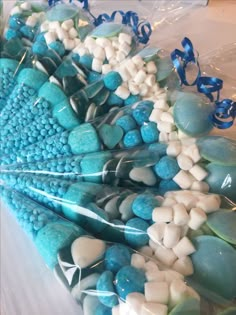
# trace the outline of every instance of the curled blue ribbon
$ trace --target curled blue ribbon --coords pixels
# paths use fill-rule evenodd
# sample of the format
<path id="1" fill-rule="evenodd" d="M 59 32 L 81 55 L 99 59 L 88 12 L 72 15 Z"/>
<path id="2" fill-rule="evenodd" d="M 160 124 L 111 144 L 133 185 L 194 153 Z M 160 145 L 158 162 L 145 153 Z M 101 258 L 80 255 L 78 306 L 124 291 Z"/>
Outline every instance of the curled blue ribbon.
<path id="1" fill-rule="evenodd" d="M 206 77 L 200 76 L 197 80 L 197 88 L 199 92 L 205 94 L 210 100 L 212 102 L 214 101 L 214 97 L 212 93 L 216 92 L 217 94 L 216 101 L 218 101 L 220 96 L 220 90 L 222 89 L 223 85 L 223 80 L 220 79 L 215 77 Z"/>
<path id="2" fill-rule="evenodd" d="M 236 117 L 236 103 L 229 99 L 224 99 L 224 100 L 216 102 L 216 107 L 214 112 L 211 117 L 211 119 L 214 125 L 215 126 L 219 129 L 225 129 L 229 128 L 233 125 L 235 117 Z M 223 119 L 226 120 L 228 121 L 223 121 Z"/>

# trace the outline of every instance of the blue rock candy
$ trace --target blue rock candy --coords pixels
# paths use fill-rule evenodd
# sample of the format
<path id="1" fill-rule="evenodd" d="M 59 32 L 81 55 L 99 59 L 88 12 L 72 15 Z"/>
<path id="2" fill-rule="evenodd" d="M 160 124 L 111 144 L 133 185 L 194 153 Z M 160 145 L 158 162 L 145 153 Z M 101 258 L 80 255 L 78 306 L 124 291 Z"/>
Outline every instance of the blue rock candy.
<path id="1" fill-rule="evenodd" d="M 112 91 L 116 90 L 121 84 L 123 80 L 122 79 L 119 73 L 114 71 L 111 71 L 105 75 L 103 79 L 105 87 L 108 89 Z"/>
<path id="2" fill-rule="evenodd" d="M 159 131 L 158 131 L 156 123 L 152 122 L 144 123 L 144 124 L 145 125 L 141 126 L 141 134 L 142 138 L 145 143 L 152 143 L 158 141 L 159 137 Z"/>
<path id="3" fill-rule="evenodd" d="M 114 282 L 114 276 L 112 272 L 110 271 L 104 271 L 99 278 L 97 284 L 96 288 L 100 302 L 106 306 L 111 308 L 118 304 L 118 299 L 113 282 Z"/>
<path id="4" fill-rule="evenodd" d="M 147 233 L 147 228 L 148 230 L 149 225 L 147 222 L 142 219 L 138 218 L 133 218 L 129 220 L 128 220 L 126 224 L 125 231 L 125 238 L 129 245 L 136 248 L 139 248 L 148 244 L 149 240 L 149 237 Z"/>
<path id="5" fill-rule="evenodd" d="M 154 103 L 151 101 L 140 101 L 138 105 L 132 112 L 132 114 L 134 118 L 139 125 L 143 125 L 144 122 L 149 122 L 149 118 L 151 114 L 153 107 Z"/>
<path id="6" fill-rule="evenodd" d="M 133 213 L 137 216 L 145 220 L 150 220 L 152 217 L 152 213 L 154 208 L 160 206 L 160 204 L 158 200 L 152 195 L 147 193 L 145 193 L 138 195 L 134 200 L 132 206 Z"/>
<path id="7" fill-rule="evenodd" d="M 127 132 L 136 128 L 137 126 L 135 121 L 132 116 L 128 115 L 123 115 L 125 116 L 122 116 L 116 120 L 116 125 L 120 126 L 124 131 L 125 132 Z"/>
<path id="8" fill-rule="evenodd" d="M 118 272 L 123 266 L 130 265 L 131 259 L 131 254 L 130 250 L 127 246 L 119 244 L 115 244 L 106 250 L 105 257 L 105 265 L 106 269 L 114 273 Z"/>
<path id="9" fill-rule="evenodd" d="M 160 159 L 160 161 L 154 166 L 154 170 L 159 177 L 163 179 L 168 180 L 172 179 L 179 171 L 180 169 L 179 167 L 176 159 L 172 157 L 169 156 L 165 156 Z"/>
<path id="10" fill-rule="evenodd" d="M 142 144 L 142 138 L 139 130 L 135 129 L 134 130 L 128 131 L 125 135 L 123 139 L 123 143 L 126 148 L 129 148 L 137 146 Z"/>

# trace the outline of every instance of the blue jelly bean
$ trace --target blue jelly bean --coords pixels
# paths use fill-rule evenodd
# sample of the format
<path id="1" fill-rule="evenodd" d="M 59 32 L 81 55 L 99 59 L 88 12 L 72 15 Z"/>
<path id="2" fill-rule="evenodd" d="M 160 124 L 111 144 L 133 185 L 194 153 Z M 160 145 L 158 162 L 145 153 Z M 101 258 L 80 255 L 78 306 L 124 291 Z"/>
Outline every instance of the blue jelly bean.
<path id="1" fill-rule="evenodd" d="M 132 116 L 128 115 L 125 115 L 117 119 L 116 124 L 117 125 L 121 127 L 125 132 L 127 132 L 136 128 L 137 126 L 135 121 Z"/>
<path id="2" fill-rule="evenodd" d="M 142 219 L 138 218 L 132 218 L 126 222 L 125 233 L 125 238 L 129 245 L 135 248 L 139 248 L 148 244 L 149 240 L 149 237 L 147 233 L 147 228 L 148 230 L 149 225 L 147 222 Z"/>
<path id="3" fill-rule="evenodd" d="M 107 270 L 109 270 L 114 273 L 118 272 L 118 270 L 122 267 L 130 264 L 131 260 L 131 253 L 129 249 L 129 248 L 124 245 L 118 244 L 116 244 L 107 249 L 106 253 L 105 254 L 105 266 Z"/>
<path id="4" fill-rule="evenodd" d="M 124 101 L 120 97 L 113 93 L 110 93 L 110 95 L 107 100 L 107 104 L 110 106 L 122 106 Z"/>
<path id="5" fill-rule="evenodd" d="M 115 71 L 111 71 L 105 75 L 103 79 L 105 87 L 110 90 L 113 91 L 117 89 L 122 83 L 123 80 L 122 79 L 119 73 Z"/>
<path id="6" fill-rule="evenodd" d="M 152 195 L 147 193 L 142 193 L 144 194 L 139 194 L 134 200 L 132 204 L 132 210 L 135 215 L 145 220 L 150 220 L 152 217 L 152 213 L 154 208 L 160 206 L 160 204 L 158 200 Z"/>
<path id="7" fill-rule="evenodd" d="M 132 112 L 132 114 L 134 118 L 139 125 L 143 125 L 144 124 L 142 123 L 149 122 L 149 118 L 151 114 L 153 107 L 154 103 L 151 101 L 141 101 L 138 105 Z"/>
<path id="8" fill-rule="evenodd" d="M 87 54 L 82 56 L 79 59 L 79 63 L 86 67 L 87 69 L 91 69 L 92 67 L 93 57 L 90 55 Z"/>
<path id="9" fill-rule="evenodd" d="M 115 288 L 113 283 L 114 281 L 114 277 L 112 272 L 110 271 L 104 271 L 100 276 L 97 282 L 96 289 L 98 294 L 98 298 L 102 304 L 103 304 L 106 306 L 111 308 L 115 306 L 119 303 L 118 300 L 117 293 L 116 295 Z"/>
<path id="10" fill-rule="evenodd" d="M 145 143 L 152 143 L 158 141 L 159 137 L 159 131 L 158 131 L 156 123 L 152 122 L 147 122 L 149 123 L 145 123 L 141 128 L 141 134 L 142 138 Z"/>
<path id="11" fill-rule="evenodd" d="M 163 156 L 159 161 L 154 167 L 154 170 L 159 177 L 166 180 L 170 180 L 171 179 L 178 173 L 180 169 L 179 167 L 176 159 L 172 157 L 168 156 Z"/>
<path id="12" fill-rule="evenodd" d="M 143 293 L 144 293 L 144 285 L 146 281 L 146 279 L 144 271 L 138 269 L 131 266 L 126 266 L 122 268 L 121 268 L 117 274 L 115 278 L 115 284 L 116 290 L 118 294 L 121 299 L 126 300 L 127 295 L 134 292 Z"/>
<path id="13" fill-rule="evenodd" d="M 135 129 L 134 130 L 128 131 L 125 135 L 123 139 L 123 143 L 125 147 L 129 148 L 130 147 L 134 147 L 142 144 L 142 138 L 140 133 L 139 130 Z"/>
<path id="14" fill-rule="evenodd" d="M 50 42 L 49 47 L 52 49 L 57 52 L 60 57 L 61 55 L 61 57 L 65 55 L 65 49 L 64 45 L 60 42 L 59 41 L 55 41 L 51 43 Z"/>
<path id="15" fill-rule="evenodd" d="M 139 101 L 141 100 L 141 99 L 140 95 L 132 95 L 132 94 L 124 101 L 124 105 L 126 106 L 134 104 Z"/>

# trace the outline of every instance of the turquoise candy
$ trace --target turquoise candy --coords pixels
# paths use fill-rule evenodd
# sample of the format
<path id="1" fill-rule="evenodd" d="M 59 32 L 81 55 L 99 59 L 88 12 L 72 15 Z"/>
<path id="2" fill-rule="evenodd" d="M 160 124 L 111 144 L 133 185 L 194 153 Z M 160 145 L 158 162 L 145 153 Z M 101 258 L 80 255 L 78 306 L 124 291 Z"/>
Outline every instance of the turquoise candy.
<path id="1" fill-rule="evenodd" d="M 112 315 L 112 311 L 111 308 L 104 306 L 106 305 L 101 304 L 99 305 L 98 305 L 96 309 L 94 314 L 92 315 Z"/>
<path id="2" fill-rule="evenodd" d="M 152 122 L 149 122 L 141 126 L 141 135 L 144 142 L 148 144 L 150 143 L 157 142 L 159 138 L 159 131 L 158 131 L 156 123 Z"/>
<path id="3" fill-rule="evenodd" d="M 45 99 L 53 105 L 55 105 L 67 99 L 66 95 L 65 94 L 62 89 L 53 83 L 49 82 L 47 82 L 39 89 L 38 94 L 39 97 L 43 97 Z"/>
<path id="4" fill-rule="evenodd" d="M 170 58 L 171 57 L 166 57 L 162 58 L 158 58 L 155 62 L 158 70 L 156 74 L 156 77 L 157 81 L 161 81 L 164 80 L 172 73 L 173 69 L 173 64 Z"/>
<path id="5" fill-rule="evenodd" d="M 121 127 L 116 125 L 112 126 L 107 124 L 103 124 L 99 129 L 99 135 L 102 141 L 106 146 L 109 149 L 113 149 L 121 140 L 123 136 L 123 131 Z"/>
<path id="6" fill-rule="evenodd" d="M 124 101 L 120 97 L 113 93 L 110 93 L 110 94 L 107 100 L 107 104 L 110 106 L 122 106 Z"/>
<path id="7" fill-rule="evenodd" d="M 45 261 L 49 268 L 53 269 L 56 265 L 58 263 L 57 258 L 58 251 L 63 248 L 70 245 L 76 238 L 85 234 L 84 230 L 70 222 L 66 222 L 60 221 L 62 222 L 50 223 L 48 224 L 38 232 L 35 240 L 35 244 L 39 252 Z"/>
<path id="8" fill-rule="evenodd" d="M 212 130 L 213 126 L 212 122 L 210 120 L 209 116 L 213 111 L 213 105 L 205 102 L 202 97 L 194 94 L 188 93 L 184 93 L 176 100 L 173 111 L 174 120 L 176 125 L 181 131 L 190 136 L 196 137 L 208 134 Z"/>
<path id="9" fill-rule="evenodd" d="M 19 61 L 14 60 L 5 58 L 1 58 L 0 61 L 0 69 L 9 69 L 13 71 L 15 71 L 19 66 Z"/>
<path id="10" fill-rule="evenodd" d="M 130 250 L 127 246 L 119 244 L 115 244 L 106 250 L 105 257 L 105 265 L 106 269 L 114 273 L 118 272 L 121 268 L 125 266 L 130 265 L 131 259 L 131 254 Z"/>
<path id="11" fill-rule="evenodd" d="M 236 307 L 230 307 L 228 308 L 222 312 L 218 314 L 221 315 L 236 315 Z"/>
<path id="12" fill-rule="evenodd" d="M 125 106 L 132 105 L 141 100 L 141 96 L 139 95 L 133 95 L 131 94 L 126 100 L 125 98 L 124 104 Z"/>
<path id="13" fill-rule="evenodd" d="M 82 125 L 77 127 L 70 132 L 69 136 L 68 143 L 70 146 L 73 154 L 81 154 L 85 153 L 96 152 L 101 150 L 101 144 L 99 138 L 95 129 L 90 123 L 86 123 Z"/>
<path id="14" fill-rule="evenodd" d="M 63 127 L 68 130 L 71 130 L 79 125 L 80 125 L 80 120 L 71 107 L 69 102 L 65 99 L 64 101 L 57 104 L 53 106 L 52 115 L 55 119 L 56 118 L 58 123 Z"/>
<path id="15" fill-rule="evenodd" d="M 150 145 L 149 144 L 148 150 L 149 148 L 149 151 L 157 152 L 159 155 L 161 157 L 165 155 L 166 155 L 167 145 L 168 144 L 160 143 L 154 143 Z"/>
<path id="16" fill-rule="evenodd" d="M 144 271 L 138 269 L 131 266 L 123 266 L 116 275 L 115 280 L 116 291 L 121 299 L 126 300 L 126 296 L 131 293 L 136 292 L 140 293 L 144 293 L 144 284 L 146 281 L 145 275 Z"/>
<path id="17" fill-rule="evenodd" d="M 216 235 L 228 242 L 234 245 L 236 245 L 236 211 L 233 211 L 220 209 L 220 210 L 208 215 L 207 225 Z"/>
<path id="18" fill-rule="evenodd" d="M 134 200 L 132 205 L 132 209 L 134 214 L 142 219 L 147 220 L 153 219 L 152 218 L 152 214 L 153 210 L 155 207 L 159 207 L 160 205 L 159 201 L 152 195 L 148 193 L 142 193 L 144 194 L 139 194 Z"/>
<path id="19" fill-rule="evenodd" d="M 206 169 L 209 174 L 207 178 L 205 180 L 208 184 L 210 188 L 210 192 L 224 195 L 233 201 L 236 202 L 236 194 L 235 196 L 236 188 L 236 167 L 234 166 L 228 166 L 218 165 L 214 163 L 209 163 L 206 167 Z"/>
<path id="20" fill-rule="evenodd" d="M 156 59 L 157 55 L 157 53 L 158 53 L 160 49 L 159 48 L 151 47 L 145 47 L 145 48 L 140 51 L 139 51 L 138 55 L 142 57 L 142 59 L 146 62 L 148 62 L 154 59 Z"/>
<path id="21" fill-rule="evenodd" d="M 65 49 L 64 45 L 60 42 L 59 41 L 56 41 L 52 42 L 50 45 L 49 43 L 49 47 L 57 53 L 58 53 L 59 56 L 63 57 L 65 54 Z"/>
<path id="22" fill-rule="evenodd" d="M 190 298 L 190 297 L 185 299 L 179 303 L 173 308 L 169 314 L 170 315 L 201 315 L 200 302 L 200 301 L 194 298 Z"/>
<path id="23" fill-rule="evenodd" d="M 108 38 L 109 37 L 113 37 L 117 35 L 121 32 L 123 28 L 122 24 L 110 23 L 103 23 L 97 27 L 92 31 L 91 36 L 95 38 L 102 37 Z"/>
<path id="24" fill-rule="evenodd" d="M 165 180 L 169 180 L 173 178 L 179 171 L 180 169 L 179 167 L 176 159 L 172 157 L 168 156 L 163 156 L 159 161 L 154 167 L 154 170 L 157 175 L 161 178 Z"/>
<path id="25" fill-rule="evenodd" d="M 209 137 L 204 137 L 197 140 L 197 144 L 200 152 L 200 155 L 205 159 L 214 163 L 227 166 L 236 166 L 236 141 L 234 140 L 218 136 L 207 136 Z"/>
<path id="26" fill-rule="evenodd" d="M 172 180 L 161 180 L 159 184 L 158 191 L 158 192 L 160 195 L 164 195 L 165 193 L 169 191 L 173 191 L 180 190 L 180 187 Z"/>
<path id="27" fill-rule="evenodd" d="M 125 132 L 127 132 L 131 130 L 136 128 L 137 126 L 135 121 L 132 116 L 128 115 L 123 115 L 125 116 L 122 116 L 116 120 L 116 125 L 120 126 L 124 131 Z"/>
<path id="28" fill-rule="evenodd" d="M 87 210 L 86 217 L 87 221 L 86 225 L 86 229 L 91 232 L 97 234 L 97 233 L 101 233 L 106 227 L 109 222 L 109 218 L 107 214 L 104 210 L 100 208 L 94 203 L 91 203 L 86 206 Z"/>
<path id="29" fill-rule="evenodd" d="M 66 20 L 72 19 L 77 15 L 79 11 L 79 7 L 73 6 L 75 5 L 67 4 L 60 3 L 56 5 L 50 8 L 51 9 L 47 11 L 46 16 L 49 21 L 57 21 L 62 22 Z"/>
<path id="30" fill-rule="evenodd" d="M 135 147 L 142 144 L 142 138 L 139 130 L 137 129 L 133 129 L 135 130 L 131 130 L 126 133 L 123 140 L 123 143 L 126 148 L 130 148 Z"/>
<path id="31" fill-rule="evenodd" d="M 145 100 L 147 101 L 142 101 L 138 103 L 137 107 L 132 111 L 132 114 L 137 123 L 137 124 L 142 126 L 144 123 L 148 123 L 149 122 L 149 118 L 151 114 L 153 107 L 154 103 L 151 101 Z"/>
<path id="32" fill-rule="evenodd" d="M 126 222 L 125 231 L 125 238 L 129 245 L 136 248 L 139 248 L 148 244 L 149 240 L 149 235 L 148 237 L 147 231 L 149 224 L 145 221 L 139 218 L 132 218 Z"/>
<path id="33" fill-rule="evenodd" d="M 106 227 L 99 235 L 99 237 L 105 240 L 107 240 L 111 242 L 119 242 L 124 243 L 125 240 L 124 235 L 124 227 L 125 227 L 123 222 L 119 220 L 115 219 L 114 218 Z"/>
<path id="34" fill-rule="evenodd" d="M 123 80 L 122 79 L 119 73 L 115 71 L 111 71 L 105 75 L 103 79 L 105 87 L 110 90 L 113 91 L 117 89 L 122 83 Z"/>
<path id="35" fill-rule="evenodd" d="M 24 84 L 36 90 L 37 90 L 47 81 L 48 77 L 46 74 L 38 70 L 29 68 L 28 68 L 21 70 L 20 73 L 19 72 L 17 79 L 18 84 Z"/>
<path id="36" fill-rule="evenodd" d="M 86 55 L 81 56 L 79 60 L 79 63 L 86 67 L 86 68 L 91 70 L 92 69 L 92 65 L 93 59 L 92 55 L 84 54 Z"/>
<path id="37" fill-rule="evenodd" d="M 80 165 L 82 175 L 85 181 L 93 182 L 98 183 L 102 183 L 102 178 L 104 165 L 111 159 L 112 159 L 112 154 L 109 152 L 98 152 L 86 155 L 82 158 Z"/>
<path id="38" fill-rule="evenodd" d="M 97 283 L 96 290 L 97 290 L 98 298 L 102 304 L 103 304 L 106 306 L 111 308 L 115 306 L 119 303 L 118 300 L 117 293 L 116 295 L 115 288 L 113 283 L 114 281 L 114 277 L 112 272 L 110 271 L 104 271 L 99 278 Z"/>
<path id="39" fill-rule="evenodd" d="M 205 236 L 199 236 L 192 240 L 194 247 L 195 245 L 196 251 L 191 256 L 194 270 L 194 274 L 186 279 L 190 282 L 188 283 L 195 288 L 200 294 L 213 301 L 220 304 L 227 301 L 232 300 L 236 297 L 236 256 L 236 250 L 224 241 L 216 237 L 203 235 Z"/>

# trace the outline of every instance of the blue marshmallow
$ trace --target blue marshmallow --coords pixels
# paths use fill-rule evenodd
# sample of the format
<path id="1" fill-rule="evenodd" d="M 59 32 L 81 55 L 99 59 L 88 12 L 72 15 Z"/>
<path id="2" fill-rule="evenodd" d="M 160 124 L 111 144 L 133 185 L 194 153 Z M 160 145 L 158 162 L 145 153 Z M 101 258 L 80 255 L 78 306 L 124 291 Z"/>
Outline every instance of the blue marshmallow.
<path id="1" fill-rule="evenodd" d="M 168 180 L 172 179 L 179 171 L 180 169 L 177 162 L 175 158 L 169 156 L 165 156 L 160 159 L 160 161 L 154 166 L 154 170 L 159 177 L 163 179 Z"/>

